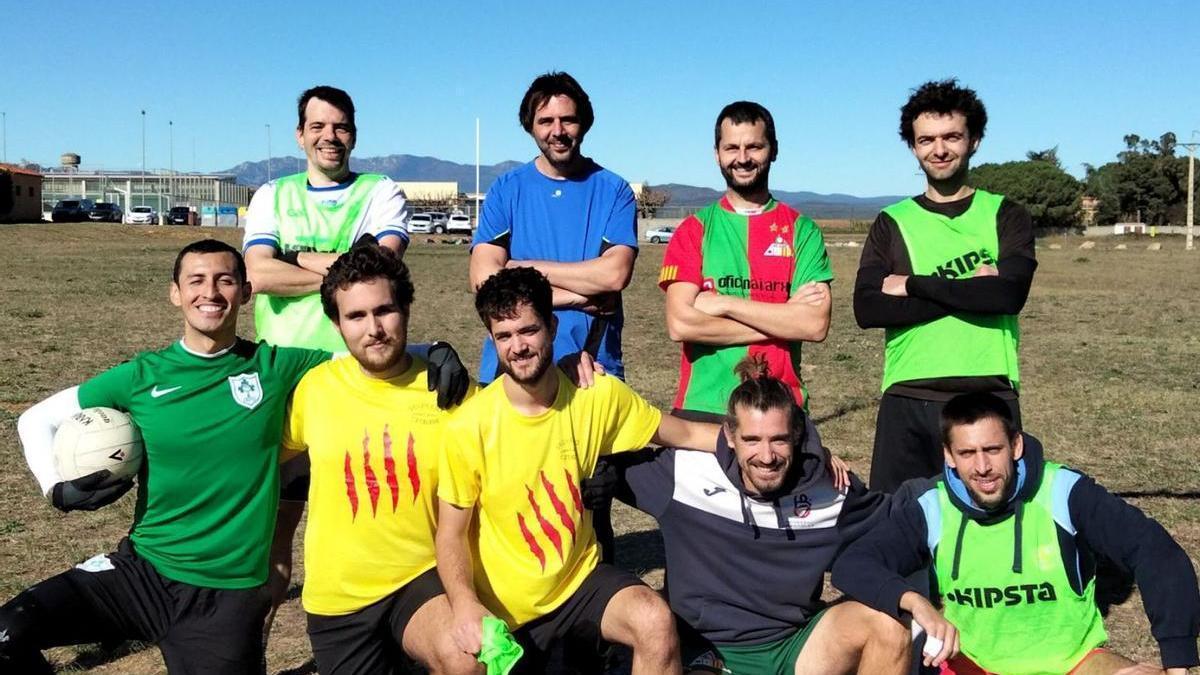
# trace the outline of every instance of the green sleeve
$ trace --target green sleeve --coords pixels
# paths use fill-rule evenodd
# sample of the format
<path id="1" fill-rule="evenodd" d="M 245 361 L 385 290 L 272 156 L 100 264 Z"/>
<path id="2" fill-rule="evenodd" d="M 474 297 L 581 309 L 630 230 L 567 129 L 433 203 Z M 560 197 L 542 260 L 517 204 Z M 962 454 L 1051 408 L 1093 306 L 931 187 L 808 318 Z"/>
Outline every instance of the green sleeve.
<path id="1" fill-rule="evenodd" d="M 281 368 L 280 377 L 287 385 L 289 389 L 294 389 L 309 370 L 332 358 L 332 354 L 328 351 L 286 347 L 278 347 L 276 359 Z"/>
<path id="2" fill-rule="evenodd" d="M 833 273 L 821 230 L 811 219 L 802 216 L 795 222 L 794 257 L 795 263 L 791 290 L 794 291 L 802 285 L 811 281 L 821 281 L 828 282 L 833 280 Z"/>
<path id="3" fill-rule="evenodd" d="M 78 393 L 78 401 L 81 408 L 108 407 L 128 412 L 130 393 L 133 388 L 137 369 L 134 361 L 127 361 L 88 380 L 80 385 Z"/>

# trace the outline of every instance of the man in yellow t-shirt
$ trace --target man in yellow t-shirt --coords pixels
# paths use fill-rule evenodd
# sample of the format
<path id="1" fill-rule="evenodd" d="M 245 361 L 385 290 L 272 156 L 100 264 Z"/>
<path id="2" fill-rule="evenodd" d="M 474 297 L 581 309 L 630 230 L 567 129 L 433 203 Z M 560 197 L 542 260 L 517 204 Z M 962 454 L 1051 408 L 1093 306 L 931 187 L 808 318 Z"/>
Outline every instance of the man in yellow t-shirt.
<path id="1" fill-rule="evenodd" d="M 453 611 L 452 637 L 460 650 L 475 654 L 480 648 L 482 616 L 493 614 L 504 620 L 527 650 L 529 672 L 538 672 L 536 662 L 552 641 L 568 636 L 622 643 L 633 648 L 633 673 L 681 672 L 679 649 L 673 617 L 665 601 L 632 574 L 601 562 L 590 515 L 583 511 L 578 481 L 590 476 L 600 456 L 644 447 L 648 442 L 714 451 L 720 427 L 663 415 L 615 377 L 598 377 L 589 389 L 578 389 L 553 366 L 554 320 L 551 285 L 533 268 L 516 267 L 498 272 L 478 287 L 475 307 L 494 341 L 503 375 L 462 406 L 448 421 L 439 472 L 438 569 Z"/>
<path id="2" fill-rule="evenodd" d="M 352 357 L 329 361 L 311 370 L 300 382 L 293 395 L 284 436 L 285 454 L 307 451 L 310 459 L 309 517 L 305 535 L 305 584 L 302 597 L 316 664 L 321 675 L 393 673 L 396 648 L 438 673 L 481 673 L 476 659 L 456 648 L 449 636 L 451 611 L 435 569 L 436 490 L 444 427 L 449 413 L 438 408 L 436 392 L 429 391 L 424 363 L 406 353 L 407 325 L 414 290 L 406 266 L 393 251 L 372 246 L 355 248 L 335 260 L 321 288 L 322 306 L 342 336 Z"/>

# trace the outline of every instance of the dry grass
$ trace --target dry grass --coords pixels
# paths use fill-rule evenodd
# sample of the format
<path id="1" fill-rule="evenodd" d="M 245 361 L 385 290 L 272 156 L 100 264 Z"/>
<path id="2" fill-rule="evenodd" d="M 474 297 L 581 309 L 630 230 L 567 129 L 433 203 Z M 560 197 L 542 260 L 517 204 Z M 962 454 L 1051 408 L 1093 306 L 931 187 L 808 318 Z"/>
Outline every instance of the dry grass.
<path id="1" fill-rule="evenodd" d="M 1102 240 L 1093 250 L 1077 251 L 1078 239 L 1058 239 L 1055 251 L 1042 241 L 1039 272 L 1023 318 L 1023 408 L 1027 429 L 1044 439 L 1050 457 L 1088 472 L 1166 524 L 1195 560 L 1200 551 L 1200 370 L 1195 361 L 1200 352 L 1200 254 L 1184 254 L 1181 240 L 1166 239 L 1166 250 L 1152 252 L 1136 241 L 1123 251 Z M 16 416 L 33 401 L 115 364 L 142 349 L 163 345 L 179 336 L 178 317 L 165 298 L 173 252 L 194 238 L 214 235 L 237 244 L 241 231 L 86 225 L 0 226 L 0 396 L 0 461 L 14 469 L 0 478 L 0 600 L 97 552 L 108 550 L 128 527 L 133 507 L 130 498 L 94 514 L 59 514 L 44 502 L 24 466 L 15 432 Z M 803 374 L 813 394 L 812 408 L 827 443 L 865 475 L 869 462 L 882 349 L 882 334 L 858 330 L 851 315 L 850 294 L 860 249 L 845 246 L 855 235 L 830 236 L 835 275 L 833 329 L 826 343 L 807 347 Z M 471 365 L 477 362 L 479 330 L 466 289 L 466 248 L 421 242 L 408 255 L 418 289 L 412 327 L 415 339 L 450 339 Z M 679 351 L 666 337 L 655 278 L 664 247 L 646 246 L 626 298 L 628 381 L 657 405 L 668 406 L 673 395 Z M 155 673 L 164 670 L 156 649 L 141 649 L 117 658 L 92 648 L 55 650 L 53 658 L 70 669 L 101 673 Z M 660 579 L 661 551 L 651 520 L 618 508 L 622 563 Z M 309 654 L 298 601 L 284 606 L 269 650 L 270 673 L 307 668 Z M 1108 621 L 1114 647 L 1136 657 L 1154 660 L 1157 651 L 1136 596 L 1114 609 Z M 248 310 L 242 315 L 248 336 L 251 319 Z"/>

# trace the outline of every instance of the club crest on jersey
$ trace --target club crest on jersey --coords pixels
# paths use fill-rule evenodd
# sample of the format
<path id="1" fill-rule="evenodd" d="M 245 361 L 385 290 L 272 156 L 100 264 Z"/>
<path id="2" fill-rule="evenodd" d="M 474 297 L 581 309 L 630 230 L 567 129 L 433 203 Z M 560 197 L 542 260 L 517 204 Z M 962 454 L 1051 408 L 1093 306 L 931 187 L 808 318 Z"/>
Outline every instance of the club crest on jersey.
<path id="1" fill-rule="evenodd" d="M 762 255 L 765 257 L 792 257 L 793 253 L 792 247 L 780 236 L 776 236 L 775 241 L 769 245 Z"/>
<path id="2" fill-rule="evenodd" d="M 248 409 L 254 409 L 262 402 L 263 393 L 258 373 L 246 373 L 241 375 L 231 376 L 228 379 L 235 402 Z"/>

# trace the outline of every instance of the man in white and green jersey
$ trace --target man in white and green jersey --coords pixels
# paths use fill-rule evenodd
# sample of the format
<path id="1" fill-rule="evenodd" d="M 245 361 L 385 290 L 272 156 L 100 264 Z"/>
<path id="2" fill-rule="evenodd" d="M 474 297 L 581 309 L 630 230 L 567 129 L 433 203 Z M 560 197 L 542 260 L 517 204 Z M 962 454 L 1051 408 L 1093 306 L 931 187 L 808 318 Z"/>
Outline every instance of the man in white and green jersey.
<path id="1" fill-rule="evenodd" d="M 287 397 L 305 372 L 329 358 L 329 353 L 245 341 L 236 336 L 237 311 L 251 296 L 243 261 L 237 250 L 217 240 L 203 240 L 185 247 L 176 258 L 170 296 L 185 320 L 182 340 L 163 349 L 141 354 L 81 384 L 58 393 L 33 406 L 20 417 L 18 430 L 29 466 L 53 505 L 63 511 L 98 508 L 120 497 L 134 481 L 113 482 L 105 471 L 65 482 L 56 474 L 51 448 L 58 424 L 85 407 L 105 406 L 128 412 L 142 432 L 145 449 L 133 526 L 114 552 L 100 555 L 22 592 L 0 609 L 0 672 L 53 673 L 39 650 L 58 645 L 128 639 L 158 642 L 171 673 L 256 673 L 262 666 L 261 624 L 270 603 L 264 585 L 278 495 L 278 457 Z"/>
<path id="2" fill-rule="evenodd" d="M 396 183 L 385 175 L 350 172 L 349 159 L 357 138 L 354 103 L 346 92 L 328 85 L 307 89 L 299 98 L 296 138 L 307 159 L 307 171 L 277 179 L 258 188 L 248 208 L 243 246 L 250 280 L 256 295 L 255 318 L 257 338 L 278 346 L 297 346 L 343 353 L 343 340 L 322 310 L 318 290 L 330 264 L 364 235 L 373 235 L 381 245 L 403 254 L 408 242 L 407 223 L 408 213 L 404 194 Z"/>

